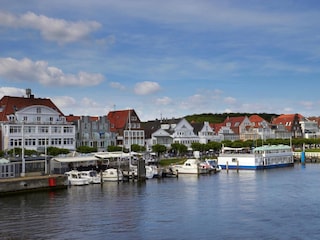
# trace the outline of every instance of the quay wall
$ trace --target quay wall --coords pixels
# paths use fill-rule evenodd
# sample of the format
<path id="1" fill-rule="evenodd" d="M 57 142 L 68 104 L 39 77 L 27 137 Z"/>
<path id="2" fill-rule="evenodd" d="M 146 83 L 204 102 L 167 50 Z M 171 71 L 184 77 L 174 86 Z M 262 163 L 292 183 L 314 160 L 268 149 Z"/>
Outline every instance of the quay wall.
<path id="1" fill-rule="evenodd" d="M 22 177 L 14 178 L 0 179 L 0 196 L 3 195 L 7 195 L 20 193 L 27 192 L 47 190 L 53 190 L 67 188 L 67 177 L 63 175 L 47 175 L 45 176 L 34 176 Z"/>
<path id="2" fill-rule="evenodd" d="M 320 162 L 320 152 L 305 152 L 305 158 L 306 162 Z M 296 159 L 300 161 L 301 159 L 301 152 L 294 152 L 293 154 L 295 159 Z"/>

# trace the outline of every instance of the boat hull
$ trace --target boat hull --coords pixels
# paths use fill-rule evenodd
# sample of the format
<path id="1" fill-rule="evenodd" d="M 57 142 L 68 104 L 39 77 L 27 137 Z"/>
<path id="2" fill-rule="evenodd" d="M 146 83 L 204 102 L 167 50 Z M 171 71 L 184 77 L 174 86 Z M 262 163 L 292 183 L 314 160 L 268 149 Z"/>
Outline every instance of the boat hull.
<path id="1" fill-rule="evenodd" d="M 170 168 L 173 173 L 178 174 L 204 174 L 209 173 L 209 169 L 201 166 L 199 160 L 195 159 L 188 159 L 181 165 L 172 165 Z"/>
<path id="2" fill-rule="evenodd" d="M 222 169 L 235 169 L 252 170 L 259 170 L 268 169 L 279 168 L 290 167 L 294 166 L 294 163 L 286 163 L 282 164 L 271 165 L 263 166 L 259 166 L 241 165 L 223 165 L 219 164 L 219 167 L 220 165 Z"/>
<path id="3" fill-rule="evenodd" d="M 278 168 L 289 167 L 294 165 L 293 154 L 291 147 L 284 145 L 270 145 L 266 146 L 258 147 L 251 151 L 239 149 L 228 148 L 221 153 L 218 157 L 218 164 L 224 169 L 249 169 L 256 170 L 263 169 Z"/>
<path id="4" fill-rule="evenodd" d="M 113 181 L 122 181 L 123 179 L 123 175 L 121 171 L 117 169 L 106 169 L 102 174 L 102 178 L 104 182 Z"/>

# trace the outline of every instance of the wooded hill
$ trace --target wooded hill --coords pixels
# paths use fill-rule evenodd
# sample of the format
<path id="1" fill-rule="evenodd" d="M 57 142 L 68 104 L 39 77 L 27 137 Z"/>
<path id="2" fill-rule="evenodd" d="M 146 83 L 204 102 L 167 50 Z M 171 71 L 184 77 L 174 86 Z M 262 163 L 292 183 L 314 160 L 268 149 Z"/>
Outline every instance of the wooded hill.
<path id="1" fill-rule="evenodd" d="M 217 114 L 211 113 L 201 113 L 203 114 L 199 114 L 189 115 L 185 116 L 185 119 L 189 122 L 191 122 L 202 123 L 206 121 L 210 123 L 222 123 L 228 116 L 230 117 L 234 117 L 245 116 L 249 117 L 252 115 L 258 115 L 262 118 L 268 122 L 271 122 L 273 118 L 280 116 L 277 114 L 271 113 L 273 114 L 267 113 L 219 113 L 221 114 L 215 113 Z"/>

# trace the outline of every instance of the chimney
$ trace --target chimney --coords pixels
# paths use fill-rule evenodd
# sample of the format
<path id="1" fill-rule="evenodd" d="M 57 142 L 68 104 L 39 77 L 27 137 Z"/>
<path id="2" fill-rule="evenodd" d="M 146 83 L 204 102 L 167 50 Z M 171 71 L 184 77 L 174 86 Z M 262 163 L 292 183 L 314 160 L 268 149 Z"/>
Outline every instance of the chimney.
<path id="1" fill-rule="evenodd" d="M 31 89 L 29 88 L 27 88 L 26 91 L 27 98 L 30 98 L 31 96 Z"/>

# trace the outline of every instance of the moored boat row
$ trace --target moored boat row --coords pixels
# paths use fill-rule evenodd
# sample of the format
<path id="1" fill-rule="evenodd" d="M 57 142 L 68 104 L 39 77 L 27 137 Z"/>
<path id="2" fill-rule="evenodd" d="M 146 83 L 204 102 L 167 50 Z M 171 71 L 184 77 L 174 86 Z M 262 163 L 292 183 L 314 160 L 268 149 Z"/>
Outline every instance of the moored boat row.
<path id="1" fill-rule="evenodd" d="M 150 165 L 144 166 L 145 170 L 144 178 L 149 179 L 160 176 L 184 174 L 202 174 L 215 173 L 221 171 L 221 169 L 265 169 L 272 168 L 293 166 L 294 162 L 292 148 L 287 145 L 269 145 L 253 148 L 237 148 L 223 147 L 222 150 L 217 159 L 207 159 L 201 160 L 198 158 L 189 158 L 182 164 L 174 164 L 169 166 L 169 171 L 164 171 L 156 166 Z M 98 183 L 110 181 L 123 181 L 126 177 L 137 178 L 138 172 L 138 166 L 130 164 L 130 170 L 125 173 L 118 168 L 110 168 L 106 169 L 100 174 L 93 170 L 91 171 L 82 171 L 82 172 L 73 170 L 65 173 L 68 177 L 68 181 L 70 185 L 86 185 L 90 183 Z"/>

